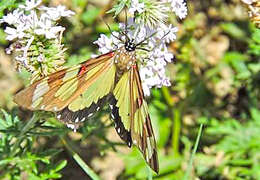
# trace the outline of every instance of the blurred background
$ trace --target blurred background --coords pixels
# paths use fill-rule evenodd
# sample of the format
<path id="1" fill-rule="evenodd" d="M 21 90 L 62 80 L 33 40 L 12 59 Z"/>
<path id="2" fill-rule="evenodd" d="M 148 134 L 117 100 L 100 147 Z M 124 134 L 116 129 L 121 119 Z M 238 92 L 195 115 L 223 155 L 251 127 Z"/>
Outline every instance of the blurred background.
<path id="1" fill-rule="evenodd" d="M 141 155 L 136 148 L 130 149 L 120 140 L 114 129 L 112 122 L 109 118 L 109 110 L 107 106 L 93 118 L 88 121 L 77 132 L 73 132 L 55 119 L 52 113 L 39 112 L 41 119 L 29 131 L 21 135 L 21 131 L 27 122 L 32 116 L 32 112 L 19 108 L 12 100 L 14 94 L 29 84 L 29 74 L 24 72 L 18 73 L 10 55 L 5 54 L 5 50 L 9 44 L 5 39 L 4 24 L 0 25 L 0 107 L 2 111 L 0 115 L 0 179 L 92 179 L 85 172 L 77 159 L 78 155 L 101 179 L 111 180 L 138 179 L 178 180 L 186 177 L 189 170 L 189 179 L 213 180 L 218 179 L 243 180 L 260 179 L 260 72 L 260 32 L 248 17 L 248 8 L 239 0 L 188 0 L 188 16 L 182 21 L 172 16 L 170 22 L 179 28 L 177 39 L 174 43 L 169 44 L 169 50 L 175 54 L 174 62 L 167 67 L 167 72 L 171 79 L 172 86 L 152 90 L 152 94 L 148 99 L 153 126 L 157 139 L 160 167 L 160 171 L 158 175 L 152 173 L 146 165 Z M 68 48 L 66 52 L 67 66 L 79 63 L 98 53 L 97 48 L 93 43 L 101 33 L 111 34 L 101 17 L 110 25 L 111 29 L 115 31 L 119 30 L 118 23 L 124 21 L 124 16 L 113 19 L 113 15 L 105 13 L 117 2 L 110 0 L 97 1 L 93 0 L 43 0 L 44 4 L 54 6 L 62 4 L 76 13 L 73 17 L 59 22 L 67 28 L 64 34 L 64 44 Z M 0 2 L 0 18 L 5 14 L 18 6 L 20 2 L 15 0 Z M 191 169 L 189 163 L 201 123 L 203 128 L 196 153 L 193 159 Z M 15 147 L 15 141 L 20 138 L 22 144 Z"/>

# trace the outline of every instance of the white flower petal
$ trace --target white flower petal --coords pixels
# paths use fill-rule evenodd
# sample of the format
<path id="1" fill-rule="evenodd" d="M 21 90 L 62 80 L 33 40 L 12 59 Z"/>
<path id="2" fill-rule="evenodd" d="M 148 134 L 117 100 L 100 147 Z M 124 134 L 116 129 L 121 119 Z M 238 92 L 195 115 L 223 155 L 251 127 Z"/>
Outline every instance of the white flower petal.
<path id="1" fill-rule="evenodd" d="M 26 0 L 25 5 L 19 5 L 19 8 L 24 9 L 27 11 L 29 11 L 35 8 L 41 4 L 42 0 Z"/>

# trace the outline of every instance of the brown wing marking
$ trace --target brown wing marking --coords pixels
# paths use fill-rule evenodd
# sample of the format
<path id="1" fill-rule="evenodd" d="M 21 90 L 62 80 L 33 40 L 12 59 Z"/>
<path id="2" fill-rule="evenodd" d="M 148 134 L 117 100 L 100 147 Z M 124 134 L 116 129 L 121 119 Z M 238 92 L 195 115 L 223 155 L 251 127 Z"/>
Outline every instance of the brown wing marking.
<path id="1" fill-rule="evenodd" d="M 58 112 L 57 113 L 57 118 L 69 127 L 71 127 L 75 130 L 79 128 L 81 124 L 83 124 L 84 121 L 93 116 L 95 112 L 99 111 L 104 105 L 107 100 L 109 95 L 107 95 L 98 100 L 98 102 L 97 103 L 93 103 L 88 107 L 81 110 L 75 111 L 75 112 L 70 110 L 68 107 L 66 107 L 62 110 Z"/>
<path id="2" fill-rule="evenodd" d="M 142 153 L 145 159 L 151 168 L 157 173 L 159 172 L 159 166 L 157 152 L 156 147 L 156 143 L 154 133 L 152 128 L 151 121 L 148 110 L 148 106 L 144 98 L 144 94 L 142 88 L 141 81 L 137 65 L 133 65 L 130 71 L 130 101 L 131 111 L 130 115 L 131 123 L 131 135 L 133 143 L 137 146 Z"/>

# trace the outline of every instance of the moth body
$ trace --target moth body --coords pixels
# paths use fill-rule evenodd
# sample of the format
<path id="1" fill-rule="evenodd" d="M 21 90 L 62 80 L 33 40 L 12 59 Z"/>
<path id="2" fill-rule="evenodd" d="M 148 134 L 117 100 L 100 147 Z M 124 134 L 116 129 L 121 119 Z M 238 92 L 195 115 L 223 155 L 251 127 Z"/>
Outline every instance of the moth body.
<path id="1" fill-rule="evenodd" d="M 123 73 L 127 71 L 129 71 L 129 70 L 131 66 L 132 65 L 136 62 L 135 53 L 135 51 L 128 51 L 124 46 L 119 49 L 119 50 L 114 53 L 116 53 L 115 55 L 114 62 L 119 72 L 120 70 L 122 74 Z"/>

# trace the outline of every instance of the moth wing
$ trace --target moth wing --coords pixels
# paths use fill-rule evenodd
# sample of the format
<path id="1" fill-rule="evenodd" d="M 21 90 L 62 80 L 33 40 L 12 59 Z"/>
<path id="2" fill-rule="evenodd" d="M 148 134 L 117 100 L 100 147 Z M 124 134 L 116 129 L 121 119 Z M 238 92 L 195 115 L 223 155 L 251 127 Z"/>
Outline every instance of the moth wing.
<path id="1" fill-rule="evenodd" d="M 92 71 L 97 72 L 92 76 L 96 79 L 89 82 L 91 79 L 81 83 L 91 83 L 84 89 L 83 93 L 80 94 L 63 109 L 57 112 L 57 118 L 72 128 L 77 129 L 82 122 L 86 119 L 91 117 L 95 112 L 102 108 L 104 104 L 110 96 L 110 94 L 114 88 L 116 68 L 112 61 L 107 64 L 101 64 L 91 70 L 90 69 L 90 74 Z M 102 69 L 102 71 L 99 70 Z"/>
<path id="2" fill-rule="evenodd" d="M 152 127 L 150 116 L 148 110 L 148 106 L 146 101 L 145 100 L 143 91 L 140 77 L 137 64 L 133 66 L 132 67 L 130 71 L 130 99 L 131 109 L 130 115 L 131 123 L 131 135 L 133 142 L 139 149 L 142 153 L 145 159 L 151 168 L 157 173 L 159 172 L 159 168 L 158 157 L 156 147 L 156 143 L 154 133 Z"/>
<path id="3" fill-rule="evenodd" d="M 97 103 L 98 99 L 106 95 L 111 90 L 113 85 L 114 85 L 115 67 L 113 63 L 113 57 L 114 53 L 112 52 L 100 56 L 96 58 L 93 58 L 79 65 L 69 68 L 58 71 L 52 74 L 37 81 L 31 85 L 15 95 L 14 100 L 17 104 L 25 108 L 32 110 L 38 110 L 53 111 L 55 112 L 60 111 L 66 107 L 74 111 L 82 109 L 89 106 L 92 102 L 92 101 Z M 104 88 L 99 89 L 95 89 L 95 93 L 90 93 L 91 89 L 97 88 L 100 86 L 96 84 L 105 82 L 101 78 L 114 78 L 109 81 L 103 84 Z M 79 97 L 85 97 L 90 94 L 90 97 L 87 97 L 87 103 L 85 103 L 79 107 L 78 103 L 74 100 L 79 100 Z"/>
<path id="4" fill-rule="evenodd" d="M 145 159 L 149 165 L 155 172 L 159 173 L 159 166 L 156 147 L 156 143 L 154 135 L 148 110 L 148 106 L 145 100 L 137 65 L 131 67 L 130 72 L 125 72 L 117 84 L 113 92 L 114 99 L 114 103 L 111 104 L 112 114 L 112 118 L 114 119 L 115 125 L 116 130 L 119 135 L 128 145 L 130 147 L 132 143 L 136 145 L 142 153 Z"/>
<path id="5" fill-rule="evenodd" d="M 113 89 L 113 94 L 110 101 L 111 115 L 112 119 L 114 120 L 115 126 L 116 131 L 122 140 L 130 147 L 132 146 L 132 141 L 130 127 L 131 123 L 130 122 L 130 84 L 129 73 L 127 72 L 123 74 L 123 75 L 118 82 L 114 90 Z"/>

